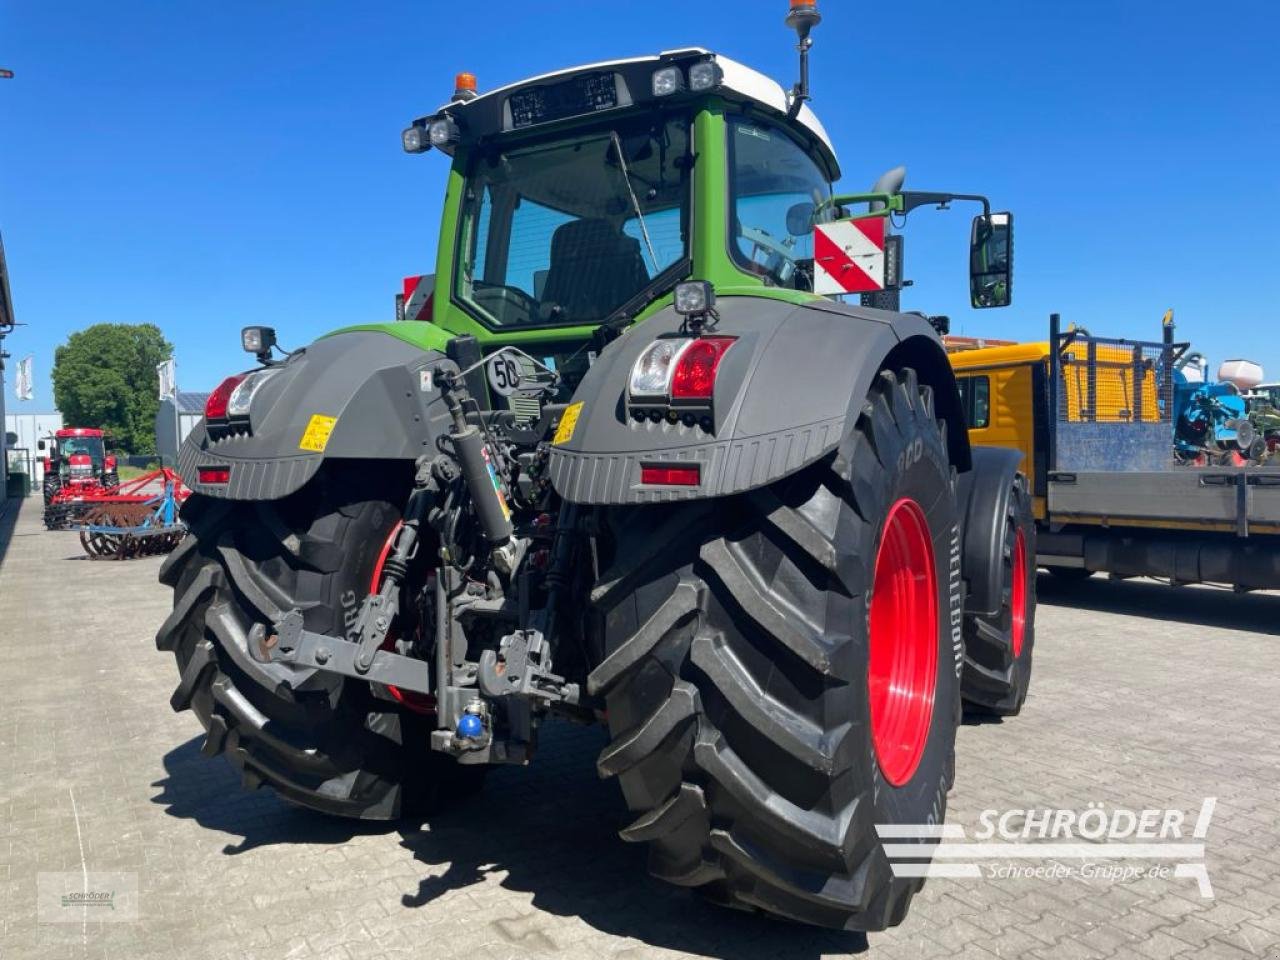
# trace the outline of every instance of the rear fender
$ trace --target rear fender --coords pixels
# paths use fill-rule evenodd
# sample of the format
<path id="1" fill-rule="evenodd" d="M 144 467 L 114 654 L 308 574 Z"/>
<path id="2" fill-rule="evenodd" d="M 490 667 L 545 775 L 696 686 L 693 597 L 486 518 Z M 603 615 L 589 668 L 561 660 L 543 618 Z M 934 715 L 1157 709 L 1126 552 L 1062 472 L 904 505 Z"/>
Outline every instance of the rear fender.
<path id="1" fill-rule="evenodd" d="M 1005 523 L 1015 480 L 1022 457 L 1020 451 L 1002 447 L 974 447 L 971 452 L 972 469 L 958 476 L 958 497 L 964 521 L 963 575 L 968 585 L 965 612 L 989 617 L 997 615 L 1003 604 L 1003 556 Z"/>
<path id="2" fill-rule="evenodd" d="M 326 459 L 410 460 L 435 449 L 436 439 L 448 430 L 448 414 L 432 381 L 431 371 L 442 364 L 456 369 L 443 354 L 376 331 L 353 331 L 323 338 L 284 362 L 262 385 L 253 398 L 247 429 L 227 435 L 211 432 L 203 419 L 190 434 L 180 449 L 177 469 L 189 487 L 197 493 L 230 500 L 275 500 L 301 489 Z M 198 478 L 202 467 L 230 467 L 230 481 L 225 484 L 202 484 Z"/>
<path id="3" fill-rule="evenodd" d="M 575 393 L 573 402 L 582 404 L 576 425 L 551 446 L 550 475 L 557 492 L 568 501 L 586 504 L 635 504 L 721 497 L 764 486 L 796 472 L 836 450 L 853 429 L 878 371 L 898 363 L 917 366 L 924 382 L 934 383 L 937 400 L 946 410 L 957 406 L 954 381 L 938 336 L 923 318 L 821 300 L 802 304 L 764 297 L 723 297 L 716 303 L 720 318 L 714 332 L 739 338 L 722 360 L 713 399 L 712 431 L 696 424 L 638 421 L 628 414 L 626 391 L 630 372 L 640 353 L 659 336 L 680 330 L 682 319 L 668 307 L 630 330 L 599 357 Z M 698 486 L 659 486 L 640 483 L 642 465 L 698 464 Z M 958 423 L 951 457 L 961 471 L 968 466 L 968 446 L 962 423 Z"/>

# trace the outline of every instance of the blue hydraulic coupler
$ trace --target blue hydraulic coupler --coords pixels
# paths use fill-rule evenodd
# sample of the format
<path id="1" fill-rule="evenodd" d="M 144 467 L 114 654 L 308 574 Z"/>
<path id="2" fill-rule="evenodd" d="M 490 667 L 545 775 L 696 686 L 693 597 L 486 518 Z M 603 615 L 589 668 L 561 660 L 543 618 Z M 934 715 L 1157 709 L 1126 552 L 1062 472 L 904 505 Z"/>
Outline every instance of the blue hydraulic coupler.
<path id="1" fill-rule="evenodd" d="M 473 740 L 481 738 L 484 731 L 483 722 L 480 716 L 470 713 L 461 715 L 456 728 L 456 736 L 460 739 L 468 739 Z"/>

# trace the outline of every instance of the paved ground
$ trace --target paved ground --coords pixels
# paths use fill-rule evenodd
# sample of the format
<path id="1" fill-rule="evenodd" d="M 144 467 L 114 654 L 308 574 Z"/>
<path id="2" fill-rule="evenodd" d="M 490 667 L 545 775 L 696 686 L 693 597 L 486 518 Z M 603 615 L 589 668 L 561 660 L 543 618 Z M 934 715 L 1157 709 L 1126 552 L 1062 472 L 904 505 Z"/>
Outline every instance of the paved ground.
<path id="1" fill-rule="evenodd" d="M 427 825 L 365 826 L 329 820 L 290 808 L 268 792 L 244 793 L 228 764 L 200 756 L 198 720 L 167 707 L 176 669 L 151 643 L 170 598 L 155 582 L 159 558 L 120 563 L 85 561 L 73 535 L 43 532 L 36 500 L 0 522 L 0 958 L 175 958 L 617 958 L 694 956 L 812 960 L 866 952 L 872 958 L 1280 957 L 1280 598 L 1097 581 L 1067 590 L 1043 582 L 1035 681 L 1023 716 L 1002 725 L 966 725 L 959 733 L 958 779 L 947 819 L 974 833 L 981 809 L 1106 806 L 1198 810 L 1206 795 L 1218 798 L 1205 850 L 1216 899 L 1203 899 L 1187 877 L 1111 883 L 1084 878 L 931 880 L 902 928 L 868 937 L 802 929 L 715 908 L 644 877 L 642 853 L 614 838 L 625 817 L 614 784 L 597 781 L 591 763 L 601 739 L 595 731 L 554 728 L 533 768 L 500 770 L 472 806 Z M 72 922 L 37 923 L 38 874 L 83 871 L 133 874 L 140 888 L 139 920 L 102 924 L 88 908 L 71 908 Z M 46 914 L 65 921 L 69 911 L 47 904 Z"/>

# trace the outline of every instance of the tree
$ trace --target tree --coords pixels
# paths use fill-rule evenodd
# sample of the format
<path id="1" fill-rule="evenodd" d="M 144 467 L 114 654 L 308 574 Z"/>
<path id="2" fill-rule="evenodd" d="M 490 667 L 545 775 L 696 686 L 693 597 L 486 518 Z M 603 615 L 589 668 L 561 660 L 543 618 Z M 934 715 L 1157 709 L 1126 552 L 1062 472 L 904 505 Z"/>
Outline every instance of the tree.
<path id="1" fill-rule="evenodd" d="M 156 365 L 172 356 L 172 347 L 154 324 L 118 324 L 104 323 L 91 326 L 70 336 L 66 344 L 57 348 L 52 373 L 54 400 L 66 426 L 101 427 L 113 437 L 112 446 L 137 454 L 155 453 L 155 417 L 158 409 Z"/>

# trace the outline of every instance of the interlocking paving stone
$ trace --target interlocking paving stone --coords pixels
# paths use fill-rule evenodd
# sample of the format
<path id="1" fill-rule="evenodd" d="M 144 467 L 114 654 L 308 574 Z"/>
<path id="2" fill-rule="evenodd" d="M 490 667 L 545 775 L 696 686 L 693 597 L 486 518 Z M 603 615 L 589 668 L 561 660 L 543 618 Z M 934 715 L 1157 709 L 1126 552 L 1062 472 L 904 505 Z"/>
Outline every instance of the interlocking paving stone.
<path id="1" fill-rule="evenodd" d="M 1219 798 L 1205 849 L 1217 899 L 1202 899 L 1189 879 L 931 880 L 901 928 L 868 936 L 808 929 L 713 907 L 644 875 L 645 852 L 616 839 L 626 816 L 615 784 L 596 779 L 593 761 L 604 740 L 601 730 L 552 723 L 531 768 L 495 770 L 482 795 L 428 824 L 382 825 L 337 821 L 291 807 L 266 790 L 246 794 L 228 763 L 202 757 L 199 721 L 167 706 L 177 673 L 169 655 L 154 651 L 152 634 L 169 610 L 170 594 L 155 581 L 160 558 L 115 562 L 83 560 L 75 535 L 45 532 L 34 497 L 0 519 L 0 960 L 235 958 L 479 960 L 651 960 L 689 956 L 734 960 L 811 960 L 862 953 L 874 958 L 1280 957 L 1280 652 L 1280 598 L 1099 580 L 1071 587 L 1042 579 L 1033 686 L 1023 716 L 1001 723 L 966 722 L 958 734 L 958 776 L 947 818 L 973 832 L 983 809 L 1104 806 L 1197 809 L 1206 794 Z M 82 869 L 86 870 L 136 872 L 141 889 L 141 919 L 125 923 L 36 923 L 37 874 Z"/>

